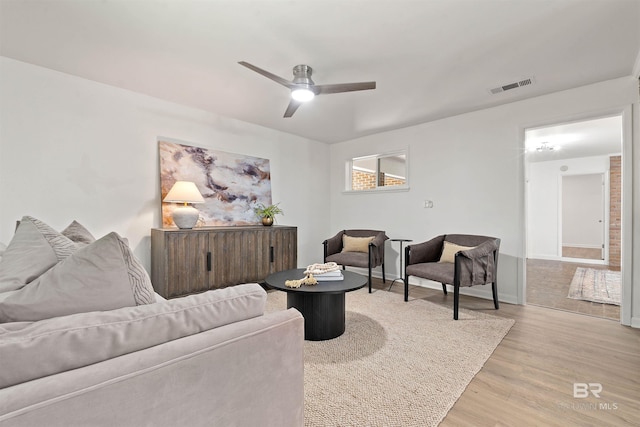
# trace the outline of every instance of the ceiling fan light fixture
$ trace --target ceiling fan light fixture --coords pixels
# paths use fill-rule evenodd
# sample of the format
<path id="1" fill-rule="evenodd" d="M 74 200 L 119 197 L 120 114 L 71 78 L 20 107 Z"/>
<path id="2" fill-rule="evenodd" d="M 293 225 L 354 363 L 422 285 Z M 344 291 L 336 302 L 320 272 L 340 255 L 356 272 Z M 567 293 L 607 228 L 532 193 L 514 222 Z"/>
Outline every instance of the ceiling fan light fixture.
<path id="1" fill-rule="evenodd" d="M 291 97 L 295 100 L 299 102 L 307 102 L 311 100 L 315 97 L 315 93 L 311 90 L 307 88 L 296 88 L 291 91 Z"/>
<path id="2" fill-rule="evenodd" d="M 240 61 L 239 64 L 268 78 L 283 86 L 287 87 L 291 92 L 291 99 L 284 114 L 283 118 L 291 118 L 300 105 L 311 100 L 317 95 L 359 91 L 376 89 L 376 81 L 335 84 L 316 85 L 311 78 L 312 72 L 312 68 L 305 64 L 296 65 L 293 69 L 294 80 L 290 81 L 253 65 L 244 61 Z"/>
<path id="3" fill-rule="evenodd" d="M 536 151 L 540 152 L 547 151 L 554 151 L 559 149 L 561 147 L 551 145 L 547 142 L 542 142 L 536 149 Z"/>

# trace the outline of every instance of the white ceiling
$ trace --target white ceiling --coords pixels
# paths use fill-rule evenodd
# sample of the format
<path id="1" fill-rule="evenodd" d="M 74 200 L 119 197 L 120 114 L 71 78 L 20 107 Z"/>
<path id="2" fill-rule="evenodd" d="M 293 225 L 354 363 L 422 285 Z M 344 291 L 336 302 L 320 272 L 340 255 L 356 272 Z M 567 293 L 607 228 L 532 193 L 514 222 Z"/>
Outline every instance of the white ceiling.
<path id="1" fill-rule="evenodd" d="M 11 58 L 323 142 L 332 143 L 610 79 L 631 75 L 640 50 L 640 0 L 365 0 L 199 0 L 0 0 L 0 54 Z M 316 84 L 377 81 L 377 90 L 324 95 L 301 107 L 291 119 L 282 118 L 289 99 L 289 90 L 236 63 L 243 60 L 290 80 L 293 65 L 306 64 L 313 67 Z M 488 89 L 532 77 L 536 84 L 493 95 Z"/>
<path id="2" fill-rule="evenodd" d="M 530 162 L 538 162 L 583 157 L 620 154 L 622 150 L 622 116 L 613 116 L 532 129 L 525 130 L 526 159 Z M 537 149 L 543 143 L 547 143 L 547 146 L 555 148 L 550 151 L 538 151 Z"/>

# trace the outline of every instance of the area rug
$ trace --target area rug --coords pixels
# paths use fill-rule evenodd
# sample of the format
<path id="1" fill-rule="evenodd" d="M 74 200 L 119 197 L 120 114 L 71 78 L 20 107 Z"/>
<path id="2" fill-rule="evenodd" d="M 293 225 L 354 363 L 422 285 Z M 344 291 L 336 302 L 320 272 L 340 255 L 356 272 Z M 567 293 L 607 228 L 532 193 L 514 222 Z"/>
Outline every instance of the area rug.
<path id="1" fill-rule="evenodd" d="M 443 307 L 417 298 L 404 303 L 402 295 L 379 289 L 370 294 L 365 289 L 346 294 L 346 332 L 341 336 L 331 340 L 315 342 L 305 341 L 304 354 L 305 426 L 437 426 L 442 420 L 515 322 L 480 312 L 460 309 L 458 321 L 453 320 L 452 308 Z M 268 293 L 267 312 L 286 308 L 286 294 L 278 291 Z"/>
<path id="2" fill-rule="evenodd" d="M 603 270 L 598 269 L 577 267 L 576 271 L 572 280 L 569 291 L 568 298 L 616 305 L 620 305 L 621 301 L 621 273 L 617 271 Z"/>

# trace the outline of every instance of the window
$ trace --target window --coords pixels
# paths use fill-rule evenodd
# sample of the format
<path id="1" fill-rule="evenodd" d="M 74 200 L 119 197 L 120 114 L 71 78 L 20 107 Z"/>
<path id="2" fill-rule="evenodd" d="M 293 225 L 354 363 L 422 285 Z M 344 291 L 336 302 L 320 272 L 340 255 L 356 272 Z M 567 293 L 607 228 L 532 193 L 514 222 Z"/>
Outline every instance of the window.
<path id="1" fill-rule="evenodd" d="M 408 183 L 407 152 L 404 150 L 399 152 L 367 156 L 354 158 L 347 161 L 347 168 L 346 191 L 352 191 L 404 190 L 408 189 Z"/>

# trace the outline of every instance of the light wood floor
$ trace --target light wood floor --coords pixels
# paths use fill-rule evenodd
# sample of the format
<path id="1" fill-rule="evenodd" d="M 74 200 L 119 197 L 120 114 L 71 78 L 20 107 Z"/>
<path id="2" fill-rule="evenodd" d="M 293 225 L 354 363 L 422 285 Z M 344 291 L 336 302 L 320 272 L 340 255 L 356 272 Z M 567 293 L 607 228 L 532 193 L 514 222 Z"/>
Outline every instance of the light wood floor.
<path id="1" fill-rule="evenodd" d="M 562 248 L 562 257 L 575 258 L 589 259 L 598 260 L 602 260 L 602 249 L 584 248 L 564 246 Z"/>
<path id="2" fill-rule="evenodd" d="M 535 306 L 523 306 L 501 303 L 499 310 L 494 310 L 491 301 L 461 295 L 460 302 L 461 309 L 477 310 L 515 320 L 515 324 L 442 422 L 441 427 L 478 426 L 638 426 L 640 422 L 640 330 L 622 326 L 614 321 Z M 422 299 L 452 307 L 452 291 L 446 296 L 440 291 L 410 285 L 410 297 Z M 603 386 L 599 398 L 573 398 L 574 383 L 599 383 Z M 374 284 L 376 291 L 387 291 L 388 285 L 377 279 Z M 391 292 L 403 292 L 402 282 L 396 282 Z"/>
<path id="3" fill-rule="evenodd" d="M 598 303 L 567 298 L 569 288 L 577 267 L 601 269 L 607 269 L 607 266 L 564 262 L 551 260 L 527 259 L 527 304 L 531 304 L 611 319 L 620 322 L 620 307 L 615 305 Z"/>

